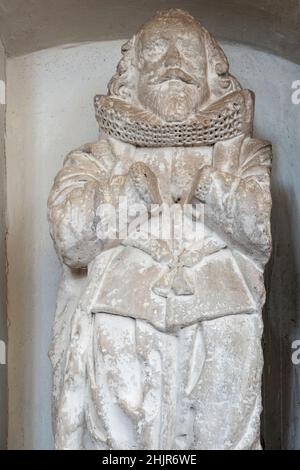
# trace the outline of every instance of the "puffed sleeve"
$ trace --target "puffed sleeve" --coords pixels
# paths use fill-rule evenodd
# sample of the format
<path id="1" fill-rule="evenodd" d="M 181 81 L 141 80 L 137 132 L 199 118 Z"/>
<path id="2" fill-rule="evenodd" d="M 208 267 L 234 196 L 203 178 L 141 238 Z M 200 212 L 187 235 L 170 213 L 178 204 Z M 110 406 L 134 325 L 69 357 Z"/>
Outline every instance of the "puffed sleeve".
<path id="1" fill-rule="evenodd" d="M 199 200 L 204 203 L 204 215 L 206 222 L 222 235 L 228 238 L 232 244 L 236 245 L 259 262 L 264 263 L 269 259 L 271 247 L 270 216 L 271 208 L 270 181 L 270 173 L 272 152 L 270 143 L 248 137 L 243 142 L 240 149 L 236 166 L 232 172 L 222 170 L 207 166 L 200 170 L 196 195 Z"/>
<path id="2" fill-rule="evenodd" d="M 103 242 L 97 237 L 96 230 L 97 215 L 95 211 L 100 198 L 108 189 L 108 183 L 110 174 L 114 165 L 114 156 L 107 141 L 101 140 L 93 144 L 88 144 L 68 154 L 65 159 L 63 168 L 56 177 L 48 199 L 48 217 L 50 225 L 50 232 L 59 258 L 67 265 L 72 268 L 85 268 L 103 248 Z"/>

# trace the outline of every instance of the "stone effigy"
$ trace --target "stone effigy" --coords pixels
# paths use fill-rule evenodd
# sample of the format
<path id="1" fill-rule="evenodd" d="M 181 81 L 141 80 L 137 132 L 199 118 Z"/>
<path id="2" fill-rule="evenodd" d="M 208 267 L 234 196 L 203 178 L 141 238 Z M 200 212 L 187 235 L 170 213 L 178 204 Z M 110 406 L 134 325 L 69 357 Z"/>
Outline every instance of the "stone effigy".
<path id="1" fill-rule="evenodd" d="M 261 345 L 262 325 L 261 311 L 265 298 L 263 271 L 271 250 L 270 219 L 271 200 L 270 190 L 271 145 L 252 137 L 253 93 L 244 89 L 228 71 L 228 63 L 223 51 L 208 32 L 188 12 L 172 9 L 156 13 L 122 48 L 122 58 L 110 83 L 108 95 L 95 97 L 96 116 L 101 130 L 100 141 L 83 146 L 69 154 L 55 180 L 48 203 L 51 234 L 63 268 L 63 277 L 59 292 L 53 342 L 50 354 L 54 370 L 53 405 L 55 444 L 57 449 L 260 449 L 261 378 L 263 362 Z"/>

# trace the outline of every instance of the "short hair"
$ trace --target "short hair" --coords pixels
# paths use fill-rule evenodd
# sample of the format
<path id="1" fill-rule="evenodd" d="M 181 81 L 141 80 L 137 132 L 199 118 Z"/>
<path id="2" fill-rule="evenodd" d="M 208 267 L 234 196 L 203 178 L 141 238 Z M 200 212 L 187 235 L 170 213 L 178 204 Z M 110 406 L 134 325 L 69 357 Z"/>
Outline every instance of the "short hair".
<path id="1" fill-rule="evenodd" d="M 241 86 L 235 78 L 229 74 L 229 65 L 225 54 L 214 38 L 194 17 L 184 10 L 171 8 L 171 9 L 158 11 L 149 21 L 165 21 L 171 18 L 180 22 L 184 21 L 191 24 L 195 24 L 199 29 L 200 35 L 204 43 L 204 48 L 206 52 L 207 66 L 207 79 L 211 97 L 217 99 L 235 90 L 241 89 Z M 133 37 L 121 47 L 122 57 L 118 64 L 116 72 L 108 84 L 108 91 L 110 96 L 118 98 L 130 103 L 134 103 L 137 99 L 136 89 L 138 72 L 137 67 L 137 63 L 136 44 L 143 30 L 144 24 Z"/>

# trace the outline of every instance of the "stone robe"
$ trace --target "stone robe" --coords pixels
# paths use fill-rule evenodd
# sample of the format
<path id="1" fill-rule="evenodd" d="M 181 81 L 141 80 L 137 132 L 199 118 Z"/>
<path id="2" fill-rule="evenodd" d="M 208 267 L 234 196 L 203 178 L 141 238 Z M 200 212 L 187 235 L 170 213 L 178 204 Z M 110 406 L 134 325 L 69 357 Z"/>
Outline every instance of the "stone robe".
<path id="1" fill-rule="evenodd" d="M 54 425 L 57 449 L 260 449 L 259 434 L 261 406 L 262 349 L 261 344 L 262 325 L 261 310 L 264 302 L 263 269 L 270 252 L 270 214 L 271 202 L 269 184 L 271 150 L 268 142 L 260 141 L 244 134 L 209 147 L 139 148 L 106 136 L 69 154 L 63 168 L 57 176 L 49 200 L 49 216 L 53 238 L 63 265 L 63 277 L 59 294 L 51 355 L 54 371 Z M 172 204 L 172 187 L 176 187 L 179 200 L 192 187 L 193 177 L 203 165 L 212 165 L 211 179 L 204 206 L 203 233 L 202 243 L 198 245 L 183 236 L 180 246 L 164 240 L 144 241 L 140 236 L 131 236 L 108 247 L 96 235 L 97 216 L 95 207 L 99 192 L 132 193 L 125 180 L 130 167 L 134 162 L 145 162 L 156 176 L 163 202 Z"/>

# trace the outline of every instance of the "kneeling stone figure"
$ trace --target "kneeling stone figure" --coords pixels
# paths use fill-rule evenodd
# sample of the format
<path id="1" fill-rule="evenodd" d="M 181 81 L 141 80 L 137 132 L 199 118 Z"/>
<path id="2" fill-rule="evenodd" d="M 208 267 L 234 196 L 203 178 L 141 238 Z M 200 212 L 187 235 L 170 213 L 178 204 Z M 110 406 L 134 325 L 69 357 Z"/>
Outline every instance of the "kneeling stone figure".
<path id="1" fill-rule="evenodd" d="M 73 151 L 66 157 L 63 168 L 56 177 L 48 202 L 48 209 L 51 233 L 63 270 L 50 355 L 53 366 L 53 405 L 55 444 L 57 449 L 260 449 L 261 380 L 263 362 L 261 345 L 262 325 L 261 311 L 265 298 L 263 271 L 270 254 L 271 243 L 270 226 L 270 182 L 271 148 L 270 143 L 252 138 L 253 94 L 242 87 L 228 72 L 228 63 L 223 51 L 208 32 L 186 11 L 172 9 L 158 12 L 122 48 L 122 57 L 108 88 L 108 95 L 95 97 L 96 116 L 101 130 L 100 140 Z M 146 207 L 146 216 L 139 225 L 128 222 L 126 236 L 111 237 L 105 228 L 108 218 L 100 208 L 110 203 L 115 208 L 121 197 L 129 208 L 141 203 Z M 170 207 L 181 208 L 190 206 L 192 225 L 184 224 L 180 237 L 175 236 L 173 224 L 170 237 L 148 235 L 149 223 L 158 225 Z M 120 206 L 116 212 L 120 218 Z"/>

